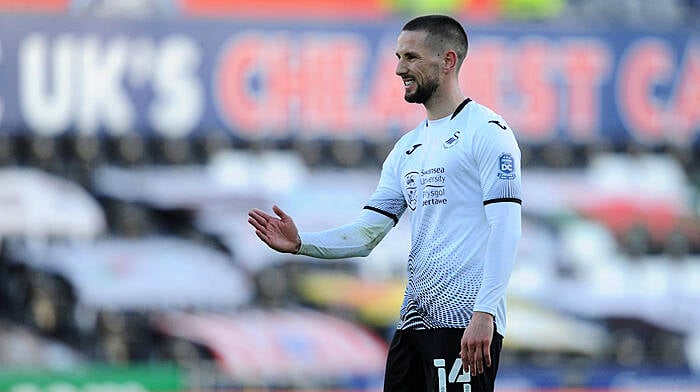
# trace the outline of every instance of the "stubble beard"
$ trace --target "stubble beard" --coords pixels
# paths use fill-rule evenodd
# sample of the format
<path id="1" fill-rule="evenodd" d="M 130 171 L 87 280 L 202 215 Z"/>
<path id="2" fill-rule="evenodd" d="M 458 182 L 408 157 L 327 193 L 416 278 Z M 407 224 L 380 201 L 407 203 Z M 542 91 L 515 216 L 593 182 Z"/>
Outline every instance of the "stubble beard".
<path id="1" fill-rule="evenodd" d="M 424 104 L 430 100 L 437 89 L 439 85 L 437 78 L 430 78 L 424 83 L 416 86 L 416 90 L 413 94 L 406 93 L 404 97 L 407 102 L 412 103 Z"/>

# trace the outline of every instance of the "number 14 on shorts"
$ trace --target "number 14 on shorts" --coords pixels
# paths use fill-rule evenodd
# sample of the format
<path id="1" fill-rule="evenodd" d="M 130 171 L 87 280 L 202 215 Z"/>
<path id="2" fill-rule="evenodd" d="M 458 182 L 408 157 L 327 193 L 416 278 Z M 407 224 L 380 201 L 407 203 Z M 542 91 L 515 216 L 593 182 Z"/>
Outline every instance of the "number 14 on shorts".
<path id="1" fill-rule="evenodd" d="M 448 377 L 446 373 L 446 363 L 445 359 L 438 358 L 433 360 L 433 364 L 437 368 L 438 380 L 438 392 L 447 392 L 447 383 L 464 383 L 463 388 L 463 392 L 471 392 L 471 385 L 469 384 L 471 377 L 469 372 L 464 372 L 461 358 L 457 358 L 452 366 Z"/>

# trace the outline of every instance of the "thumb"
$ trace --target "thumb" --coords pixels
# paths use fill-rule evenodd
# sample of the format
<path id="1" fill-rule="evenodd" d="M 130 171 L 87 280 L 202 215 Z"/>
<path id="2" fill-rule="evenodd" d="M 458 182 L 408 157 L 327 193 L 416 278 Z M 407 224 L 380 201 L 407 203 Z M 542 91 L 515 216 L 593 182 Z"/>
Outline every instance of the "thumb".
<path id="1" fill-rule="evenodd" d="M 273 208 L 273 212 L 283 220 L 287 220 L 291 219 L 287 214 L 276 205 L 273 205 L 272 210 Z"/>

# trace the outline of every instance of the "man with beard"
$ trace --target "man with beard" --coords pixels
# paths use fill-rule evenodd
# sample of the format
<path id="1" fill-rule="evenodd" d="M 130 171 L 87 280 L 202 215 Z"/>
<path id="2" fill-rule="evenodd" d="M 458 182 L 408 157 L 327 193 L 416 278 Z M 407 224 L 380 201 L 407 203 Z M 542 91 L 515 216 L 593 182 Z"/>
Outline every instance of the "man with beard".
<path id="1" fill-rule="evenodd" d="M 276 217 L 256 209 L 249 212 L 249 222 L 261 240 L 277 251 L 329 259 L 368 255 L 408 209 L 411 221 L 412 235 L 407 271 L 408 279 L 399 321 L 387 358 L 384 391 L 493 391 L 502 341 L 506 327 L 505 292 L 515 258 L 521 231 L 520 151 L 512 131 L 502 117 L 464 95 L 457 79 L 468 48 L 467 36 L 461 24 L 449 16 L 429 15 L 415 18 L 404 26 L 397 40 L 397 74 L 403 81 L 406 101 L 425 106 L 427 118 L 399 140 L 385 161 L 377 188 L 356 220 L 348 224 L 321 232 L 299 233 L 292 219 L 277 206 L 272 206 Z"/>

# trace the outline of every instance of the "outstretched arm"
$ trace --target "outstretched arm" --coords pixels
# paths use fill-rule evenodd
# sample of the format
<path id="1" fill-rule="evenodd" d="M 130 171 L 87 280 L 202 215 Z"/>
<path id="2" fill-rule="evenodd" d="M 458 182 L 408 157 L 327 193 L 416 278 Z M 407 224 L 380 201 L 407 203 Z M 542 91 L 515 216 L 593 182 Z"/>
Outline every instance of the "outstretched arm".
<path id="1" fill-rule="evenodd" d="M 256 235 L 271 248 L 280 252 L 293 253 L 327 259 L 357 257 L 367 256 L 397 222 L 407 207 L 395 169 L 396 161 L 405 150 L 401 146 L 398 155 L 392 151 L 384 164 L 378 186 L 366 205 L 355 220 L 345 225 L 324 231 L 311 233 L 299 233 L 292 219 L 276 206 L 272 208 L 277 217 L 272 216 L 256 209 L 249 212 L 249 222 L 255 229 Z"/>
<path id="2" fill-rule="evenodd" d="M 370 254 L 376 245 L 381 241 L 394 225 L 393 219 L 371 210 L 363 209 L 358 217 L 351 223 L 321 232 L 309 233 L 300 233 L 301 243 L 299 254 L 320 258 L 329 259 L 356 257 L 364 257 Z"/>
<path id="3" fill-rule="evenodd" d="M 279 218 L 267 214 L 259 210 L 253 210 L 249 212 L 249 222 L 256 230 L 256 235 L 271 248 L 280 252 L 300 254 L 318 258 L 331 259 L 368 256 L 373 249 L 385 236 L 394 225 L 394 219 L 368 209 L 363 209 L 358 217 L 352 222 L 342 226 L 320 232 L 306 233 L 299 233 L 292 219 L 276 206 L 272 208 Z"/>

